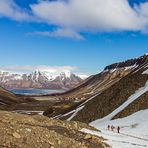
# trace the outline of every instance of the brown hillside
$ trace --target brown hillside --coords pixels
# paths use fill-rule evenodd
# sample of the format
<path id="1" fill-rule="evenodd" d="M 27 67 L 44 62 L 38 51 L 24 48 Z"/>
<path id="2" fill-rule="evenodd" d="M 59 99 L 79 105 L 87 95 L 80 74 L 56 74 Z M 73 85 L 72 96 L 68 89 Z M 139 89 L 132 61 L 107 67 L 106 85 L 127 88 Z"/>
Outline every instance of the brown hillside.
<path id="1" fill-rule="evenodd" d="M 79 130 L 83 128 L 87 128 L 91 129 L 93 128 L 85 124 L 76 122 L 70 122 L 57 120 L 53 120 L 43 116 L 32 116 L 17 114 L 1 111 L 0 112 L 0 147 L 15 148 L 68 148 L 104 148 L 108 146 L 103 142 L 104 138 L 94 136 L 80 132 Z"/>

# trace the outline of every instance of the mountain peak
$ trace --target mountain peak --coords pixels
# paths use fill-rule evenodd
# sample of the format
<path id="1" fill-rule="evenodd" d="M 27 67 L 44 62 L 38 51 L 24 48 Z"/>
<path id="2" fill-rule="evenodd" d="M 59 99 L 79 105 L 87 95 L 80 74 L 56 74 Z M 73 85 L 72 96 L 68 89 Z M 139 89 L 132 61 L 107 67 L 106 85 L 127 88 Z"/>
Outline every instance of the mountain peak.
<path id="1" fill-rule="evenodd" d="M 67 78 L 70 78 L 72 74 L 70 71 L 65 71 L 67 72 L 62 72 L 61 71 L 60 76 L 63 76 Z"/>

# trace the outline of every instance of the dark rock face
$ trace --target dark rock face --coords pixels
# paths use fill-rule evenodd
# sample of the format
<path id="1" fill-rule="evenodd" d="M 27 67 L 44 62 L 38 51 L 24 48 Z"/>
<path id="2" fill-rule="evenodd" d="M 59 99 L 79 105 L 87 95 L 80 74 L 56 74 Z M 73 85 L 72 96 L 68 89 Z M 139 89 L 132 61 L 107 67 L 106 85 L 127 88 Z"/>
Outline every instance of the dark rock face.
<path id="1" fill-rule="evenodd" d="M 16 95 L 12 93 L 1 87 L 0 88 L 0 110 L 11 110 L 11 108 L 13 108 L 16 104 L 23 103 L 36 102 L 34 99 L 30 98 L 29 98 L 26 96 L 22 96 Z"/>
<path id="2" fill-rule="evenodd" d="M 142 56 L 138 58 L 132 59 L 122 62 L 112 64 L 106 67 L 105 70 L 108 70 L 117 68 L 121 68 L 131 66 L 137 64 L 135 65 L 140 65 L 146 62 L 148 62 L 148 55 L 143 55 L 145 56 Z"/>
<path id="3" fill-rule="evenodd" d="M 114 117 L 113 119 L 122 118 L 130 115 L 141 110 L 143 110 L 148 109 L 148 92 L 147 92 L 141 96 L 127 107 L 121 112 Z"/>

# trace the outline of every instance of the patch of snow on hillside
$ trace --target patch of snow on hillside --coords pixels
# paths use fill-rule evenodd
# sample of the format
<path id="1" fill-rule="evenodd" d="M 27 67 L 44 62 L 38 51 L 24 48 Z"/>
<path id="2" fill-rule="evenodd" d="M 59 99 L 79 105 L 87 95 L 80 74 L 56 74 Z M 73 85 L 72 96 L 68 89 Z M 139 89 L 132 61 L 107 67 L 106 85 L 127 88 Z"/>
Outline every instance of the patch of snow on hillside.
<path id="1" fill-rule="evenodd" d="M 141 74 L 148 74 L 148 69 L 146 70 Z"/>
<path id="2" fill-rule="evenodd" d="M 99 136 L 99 137 L 101 136 L 106 139 L 105 140 L 104 142 L 106 143 L 113 148 L 147 148 L 148 146 L 148 140 L 143 138 L 137 137 L 133 135 L 130 135 L 122 133 L 119 134 L 115 132 L 109 131 L 106 129 L 101 129 L 101 132 L 94 131 L 87 129 L 82 129 L 81 132 L 87 133 L 93 135 Z"/>
<path id="3" fill-rule="evenodd" d="M 65 116 L 71 115 L 67 120 L 69 121 L 73 119 L 77 114 L 77 113 L 85 107 L 85 104 L 100 94 L 97 94 L 92 97 L 86 100 L 75 109 L 65 114 L 61 115 L 61 114 L 56 116 L 55 118 L 54 116 L 54 120 L 56 118 L 66 117 Z"/>
<path id="4" fill-rule="evenodd" d="M 137 67 L 138 65 L 135 64 L 130 66 L 125 67 L 125 71 L 126 70 L 132 69 Z"/>
<path id="5" fill-rule="evenodd" d="M 77 114 L 77 113 L 85 107 L 85 104 L 100 94 L 96 94 L 96 95 L 86 100 L 75 109 L 77 110 L 74 110 L 68 113 L 69 114 L 73 113 L 70 118 L 66 119 L 69 121 L 73 119 Z"/>
<path id="6" fill-rule="evenodd" d="M 11 111 L 15 113 L 28 114 L 29 115 L 34 114 L 43 115 L 43 112 L 45 111 L 35 111 L 21 110 L 14 110 L 16 111 Z"/>
<path id="7" fill-rule="evenodd" d="M 127 117 L 113 120 L 110 120 L 103 123 L 105 124 L 99 124 L 94 127 L 97 127 L 100 131 L 101 129 L 101 132 L 93 131 L 87 129 L 83 129 L 80 131 L 94 135 L 101 136 L 107 140 L 105 142 L 114 148 L 137 148 L 148 147 L 148 109 L 146 110 L 142 110 L 135 113 Z M 120 126 L 121 128 L 120 132 L 118 135 L 116 128 L 114 131 L 108 130 L 107 131 L 107 126 L 109 125 L 114 125 L 115 127 Z"/>
<path id="8" fill-rule="evenodd" d="M 139 66 L 135 64 L 130 66 L 124 67 L 119 68 L 117 67 L 113 69 L 108 70 L 104 70 L 104 72 L 108 72 L 109 70 L 110 73 L 114 73 L 116 71 L 121 70 L 119 69 L 128 70 L 138 67 Z"/>
<path id="9" fill-rule="evenodd" d="M 147 82 L 144 87 L 139 88 L 139 90 L 138 90 L 132 95 L 128 98 L 126 102 L 125 102 L 119 107 L 110 114 L 101 119 L 97 119 L 97 120 L 92 122 L 91 125 L 97 127 L 99 125 L 100 127 L 100 125 L 105 123 L 105 122 L 110 120 L 116 115 L 122 111 L 129 105 L 138 98 L 146 92 L 148 91 L 148 82 Z"/>
<path id="10" fill-rule="evenodd" d="M 84 106 L 80 106 L 82 107 L 78 107 L 74 112 L 71 117 L 66 120 L 69 121 L 73 119 L 77 114 L 78 112 L 84 108 Z"/>
<path id="11" fill-rule="evenodd" d="M 83 74 L 77 74 L 77 76 L 84 80 L 88 78 L 90 76 Z"/>

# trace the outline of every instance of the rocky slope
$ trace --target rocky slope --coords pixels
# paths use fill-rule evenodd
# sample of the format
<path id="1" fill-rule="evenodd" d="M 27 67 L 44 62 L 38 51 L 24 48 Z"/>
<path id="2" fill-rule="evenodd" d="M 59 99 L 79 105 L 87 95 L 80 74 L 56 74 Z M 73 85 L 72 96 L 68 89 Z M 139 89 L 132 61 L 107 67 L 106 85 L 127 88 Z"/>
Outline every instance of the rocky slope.
<path id="1" fill-rule="evenodd" d="M 4 108 L 2 107 L 7 106 L 18 103 L 25 102 L 25 100 L 23 99 L 21 99 L 14 94 L 1 87 L 0 88 L 0 108 Z"/>
<path id="2" fill-rule="evenodd" d="M 77 100 L 84 100 L 94 96 L 95 95 L 100 93 L 114 84 L 127 75 L 132 71 L 138 66 L 138 64 L 142 63 L 144 57 L 143 57 L 136 59 L 132 59 L 124 62 L 118 63 L 113 64 L 106 67 L 103 71 L 98 74 L 91 76 L 85 80 L 80 83 L 70 90 L 60 94 L 55 94 L 55 95 L 60 97 L 61 98 Z"/>
<path id="3" fill-rule="evenodd" d="M 35 72 L 28 74 L 15 74 L 17 73 L 2 72 L 1 70 L 0 75 L 0 86 L 2 86 L 7 89 L 28 89 L 32 88 L 43 89 L 62 89 L 66 90 L 71 88 L 73 87 L 82 81 L 82 79 L 78 76 L 69 72 L 60 73 L 59 75 L 53 75 L 48 72 L 35 71 Z"/>
<path id="4" fill-rule="evenodd" d="M 0 110 L 12 110 L 12 107 L 13 109 L 16 105 L 21 104 L 26 104 L 31 103 L 35 102 L 33 103 L 38 102 L 32 98 L 28 97 L 29 96 L 18 95 L 14 94 L 11 92 L 1 87 L 0 88 Z"/>
<path id="5" fill-rule="evenodd" d="M 90 135 L 79 131 L 83 128 L 93 129 L 93 128 L 85 124 L 77 122 L 71 122 L 56 120 L 51 119 L 41 116 L 30 116 L 1 111 L 0 112 L 0 147 L 15 148 L 33 148 L 31 147 L 38 148 L 60 148 L 81 148 L 103 148 L 108 147 L 103 141 L 105 140 L 101 137 Z"/>
<path id="6" fill-rule="evenodd" d="M 145 55 L 138 58 L 129 60 L 124 62 L 114 64 L 106 67 L 105 70 L 98 75 L 94 76 L 88 80 L 83 84 L 82 85 L 84 86 L 95 77 L 106 74 L 108 76 L 110 72 L 110 77 L 108 78 L 108 82 L 112 82 L 112 83 L 108 85 L 105 83 L 102 84 L 102 80 L 100 81 L 96 79 L 95 83 L 97 82 L 99 86 L 99 87 L 97 87 L 95 93 L 92 95 L 90 95 L 89 99 L 78 104 L 60 115 L 60 114 L 56 116 L 58 118 L 84 122 L 87 123 L 103 118 L 108 115 L 121 106 L 133 95 L 139 90 L 140 90 L 144 87 L 145 89 L 148 79 L 148 55 Z M 124 108 L 117 116 L 116 114 L 116 118 L 120 117 L 124 117 L 142 109 L 146 109 L 147 107 L 147 89 L 146 92 L 145 92 L 137 97 L 135 101 L 134 101 L 129 105 Z M 101 84 L 103 89 L 101 90 L 100 91 L 100 86 Z M 76 92 L 79 90 L 75 90 L 72 92 Z M 95 87 L 91 87 L 92 90 Z M 79 88 L 81 87 L 80 85 Z"/>

